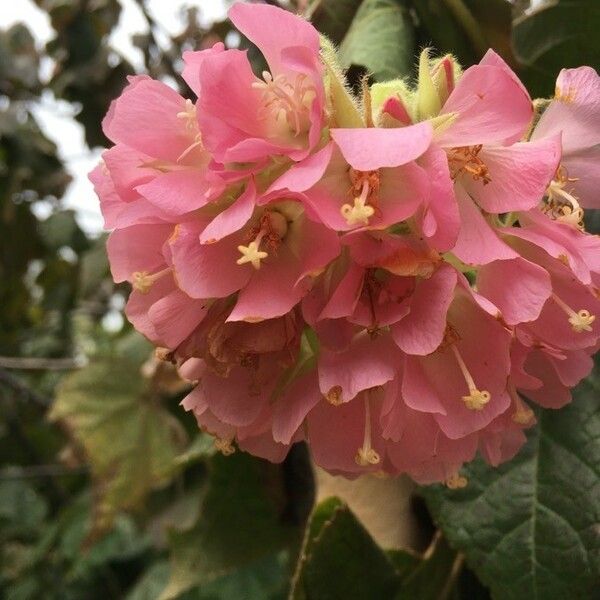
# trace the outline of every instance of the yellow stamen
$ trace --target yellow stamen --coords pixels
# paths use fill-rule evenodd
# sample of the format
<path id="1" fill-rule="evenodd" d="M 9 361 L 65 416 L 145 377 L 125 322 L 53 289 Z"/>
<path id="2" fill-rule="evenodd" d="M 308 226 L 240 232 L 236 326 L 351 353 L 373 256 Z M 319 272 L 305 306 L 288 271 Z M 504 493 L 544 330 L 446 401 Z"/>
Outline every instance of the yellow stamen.
<path id="1" fill-rule="evenodd" d="M 341 213 L 348 225 L 352 226 L 357 224 L 368 225 L 369 219 L 376 212 L 373 206 L 366 204 L 369 193 L 369 184 L 366 179 L 363 183 L 360 197 L 355 197 L 353 205 L 345 204 L 341 207 Z"/>
<path id="2" fill-rule="evenodd" d="M 232 444 L 232 440 L 228 439 L 215 437 L 214 442 L 214 447 L 225 456 L 230 456 L 235 452 L 235 448 Z"/>
<path id="3" fill-rule="evenodd" d="M 171 268 L 166 268 L 156 273 L 150 274 L 146 271 L 141 271 L 132 273 L 132 283 L 133 289 L 143 294 L 145 294 L 149 292 L 153 284 L 159 279 L 171 271 Z"/>
<path id="4" fill-rule="evenodd" d="M 452 179 L 455 179 L 463 173 L 468 173 L 476 182 L 481 180 L 484 185 L 490 184 L 491 180 L 488 168 L 479 156 L 482 149 L 482 145 L 475 146 L 455 147 L 450 150 L 448 157 Z"/>
<path id="5" fill-rule="evenodd" d="M 355 458 L 356 463 L 360 466 L 366 467 L 370 465 L 378 464 L 381 460 L 379 454 L 371 447 L 371 428 L 370 405 L 370 401 L 367 390 L 364 397 L 365 409 L 365 426 L 363 442 L 361 448 L 359 448 Z"/>
<path id="6" fill-rule="evenodd" d="M 446 485 L 449 489 L 461 489 L 467 487 L 468 481 L 466 477 L 460 475 L 458 471 L 449 476 L 445 481 Z"/>
<path id="7" fill-rule="evenodd" d="M 239 265 L 242 265 L 250 262 L 254 268 L 258 270 L 260 268 L 262 260 L 268 257 L 268 253 L 259 249 L 260 240 L 257 242 L 256 240 L 251 242 L 247 246 L 239 245 L 238 250 L 244 255 L 235 262 Z"/>
<path id="8" fill-rule="evenodd" d="M 456 345 L 452 345 L 452 349 L 456 358 L 458 364 L 469 390 L 469 394 L 462 397 L 462 399 L 469 410 L 481 411 L 490 400 L 491 396 L 489 392 L 485 390 L 478 390 L 474 381 Z"/>
<path id="9" fill-rule="evenodd" d="M 342 402 L 342 389 L 340 385 L 336 385 L 329 390 L 325 396 L 325 398 L 331 405 L 335 406 L 339 406 Z"/>
<path id="10" fill-rule="evenodd" d="M 562 166 L 557 170 L 555 178 L 550 184 L 547 189 L 547 200 L 543 208 L 544 212 L 553 219 L 577 228 L 583 230 L 584 226 L 583 221 L 584 211 L 581 207 L 577 198 L 573 193 L 565 189 L 568 184 L 577 181 L 579 178 L 570 178 L 565 168 Z"/>
<path id="11" fill-rule="evenodd" d="M 584 331 L 591 332 L 592 330 L 592 325 L 596 319 L 596 316 L 591 314 L 588 310 L 582 309 L 576 312 L 565 302 L 560 297 L 552 293 L 552 297 L 557 304 L 568 316 L 568 320 L 574 332 L 581 333 Z"/>
<path id="12" fill-rule="evenodd" d="M 307 79 L 306 74 L 299 74 L 292 84 L 284 75 L 278 75 L 274 78 L 268 71 L 263 71 L 262 75 L 263 79 L 252 83 L 252 88 L 262 91 L 263 110 L 266 118 L 269 114 L 279 121 L 281 117 L 289 128 L 293 130 L 295 138 L 307 129 L 309 112 L 316 94 L 315 88 Z"/>

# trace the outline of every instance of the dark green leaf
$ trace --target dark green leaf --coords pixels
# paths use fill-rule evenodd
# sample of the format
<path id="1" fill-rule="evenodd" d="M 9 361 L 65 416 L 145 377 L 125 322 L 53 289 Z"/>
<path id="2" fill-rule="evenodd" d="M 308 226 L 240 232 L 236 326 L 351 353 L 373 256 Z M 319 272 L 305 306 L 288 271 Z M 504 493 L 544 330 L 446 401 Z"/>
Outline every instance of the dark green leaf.
<path id="1" fill-rule="evenodd" d="M 343 598 L 347 600 L 370 598 L 391 598 L 399 582 L 396 571 L 390 559 L 375 542 L 349 509 L 336 498 L 331 498 L 320 504 L 315 510 L 309 524 L 293 586 L 292 598 L 299 600 L 323 600 Z"/>
<path id="2" fill-rule="evenodd" d="M 461 64 L 467 66 L 476 62 L 478 58 L 477 54 L 468 37 L 444 1 L 438 0 L 411 0 L 411 4 L 418 15 L 421 27 L 420 34 L 424 46 L 433 45 L 435 51 L 441 53 L 452 53 L 457 57 Z"/>
<path id="3" fill-rule="evenodd" d="M 308 12 L 308 17 L 319 32 L 325 35 L 336 44 L 340 43 L 344 37 L 362 1 L 363 0 L 336 0 L 333 2 L 330 0 L 314 0 L 311 5 Z"/>
<path id="4" fill-rule="evenodd" d="M 513 29 L 513 45 L 516 58 L 524 67 L 523 76 L 530 92 L 535 95 L 548 96 L 553 92 L 556 77 L 561 68 L 575 67 L 586 64 L 598 69 L 600 65 L 600 46 L 597 42 L 597 35 L 600 28 L 600 4 L 595 0 L 557 0 L 521 16 L 515 21 Z"/>
<path id="5" fill-rule="evenodd" d="M 184 532 L 173 532 L 171 536 L 172 556 L 171 579 L 161 598 L 165 600 L 178 597 L 183 592 L 200 584 L 205 586 L 223 576 L 253 563 L 287 545 L 295 531 L 282 524 L 280 517 L 283 490 L 280 469 L 241 453 L 237 453 L 230 457 L 214 456 L 209 463 L 210 472 L 206 492 L 201 504 L 199 520 L 192 528 Z"/>
<path id="6" fill-rule="evenodd" d="M 460 570 L 462 559 L 450 548 L 439 531 L 424 556 L 411 563 L 410 558 L 414 561 L 414 557 L 406 552 L 400 563 L 404 567 L 401 588 L 396 596 L 396 600 L 412 600 L 416 598 L 420 600 L 439 600 L 447 597 L 453 586 Z M 398 565 L 398 552 L 396 556 L 395 564 Z"/>
<path id="7" fill-rule="evenodd" d="M 593 588 L 600 580 L 600 397 L 600 385 L 597 378 L 581 384 L 575 394 L 575 402 L 558 411 L 541 411 L 537 428 L 532 431 L 527 445 L 515 459 L 497 469 L 492 469 L 479 460 L 464 469 L 470 483 L 465 489 L 452 491 L 440 486 L 432 486 L 424 492 L 434 516 L 452 545 L 464 552 L 468 563 L 496 598 L 515 600 L 535 598 L 547 600 L 569 600 L 575 598 L 589 598 Z"/>
<path id="8" fill-rule="evenodd" d="M 345 68 L 353 65 L 365 67 L 377 81 L 405 76 L 411 73 L 415 58 L 415 38 L 413 26 L 408 10 L 397 0 L 364 0 L 357 12 L 347 33 L 340 46 L 340 60 Z"/>

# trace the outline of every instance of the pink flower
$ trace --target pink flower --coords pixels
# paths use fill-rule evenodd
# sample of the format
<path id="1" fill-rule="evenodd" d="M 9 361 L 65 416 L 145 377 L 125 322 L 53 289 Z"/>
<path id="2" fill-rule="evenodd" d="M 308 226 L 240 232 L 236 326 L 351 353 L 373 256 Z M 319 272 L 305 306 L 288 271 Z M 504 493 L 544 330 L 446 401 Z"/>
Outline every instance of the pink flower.
<path id="1" fill-rule="evenodd" d="M 323 69 L 319 57 L 319 34 L 310 24 L 281 9 L 269 6 L 238 3 L 229 10 L 229 16 L 238 29 L 260 49 L 270 68 L 259 80 L 253 73 L 245 52 L 237 50 L 223 50 L 222 45 L 215 48 L 211 54 L 187 53 L 183 56 L 187 65 L 184 76 L 199 97 L 198 114 L 203 141 L 218 162 L 255 162 L 274 155 L 283 155 L 298 161 L 303 158 L 317 145 L 324 122 L 324 92 L 322 78 Z"/>
<path id="2" fill-rule="evenodd" d="M 536 423 L 531 403 L 556 409 L 571 401 L 570 389 L 592 369 L 592 355 L 600 346 L 600 240 L 584 231 L 581 205 L 595 206 L 598 76 L 589 68 L 562 71 L 555 97 L 528 141 L 535 110 L 528 93 L 511 69 L 493 51 L 461 75 L 451 56 L 430 62 L 427 50 L 421 55 L 418 88 L 394 81 L 364 91 L 363 116 L 333 65 L 332 48 L 325 47 L 321 63 L 318 33 L 307 22 L 280 9 L 260 4 L 237 4 L 229 12 L 236 26 L 262 51 L 270 70 L 255 78 L 245 53 L 219 44 L 205 51 L 185 53 L 184 77 L 199 99 L 194 103 L 148 77 L 133 77 L 104 120 L 105 133 L 115 143 L 91 175 L 110 234 L 107 246 L 114 281 L 132 284 L 126 316 L 194 386 L 182 403 L 225 455 L 238 449 L 281 462 L 293 443 L 306 441 L 315 463 L 332 473 L 354 478 L 365 472 L 406 473 L 423 484 L 441 480 L 454 489 L 468 484 L 459 470 L 478 453 L 493 467 L 513 457 L 526 440 L 523 430 Z"/>
<path id="3" fill-rule="evenodd" d="M 600 78 L 592 67 L 581 67 L 577 69 L 563 69 L 557 78 L 555 96 L 543 113 L 532 135 L 532 140 L 539 140 L 560 134 L 562 143 L 562 153 L 561 166 L 549 188 L 550 199 L 561 212 L 562 219 L 570 219 L 574 225 L 581 221 L 580 206 L 590 208 L 600 208 L 600 200 L 597 193 L 600 182 Z"/>
<path id="4" fill-rule="evenodd" d="M 268 197 L 257 198 L 254 183 L 250 181 L 245 190 L 233 203 L 210 222 L 198 219 L 181 223 L 169 242 L 176 278 L 181 288 L 193 298 L 221 298 L 239 291 L 236 304 L 228 320 L 258 321 L 284 315 L 298 303 L 306 292 L 311 277 L 323 270 L 339 253 L 339 243 L 336 235 L 307 216 L 301 203 L 288 199 L 284 190 L 272 191 Z"/>

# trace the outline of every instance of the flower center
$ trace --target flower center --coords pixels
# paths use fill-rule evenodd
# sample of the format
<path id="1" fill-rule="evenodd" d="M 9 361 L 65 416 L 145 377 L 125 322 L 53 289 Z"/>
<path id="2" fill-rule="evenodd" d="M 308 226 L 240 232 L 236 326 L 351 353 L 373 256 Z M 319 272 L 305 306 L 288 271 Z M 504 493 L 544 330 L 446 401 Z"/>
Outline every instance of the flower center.
<path id="1" fill-rule="evenodd" d="M 269 254 L 264 248 L 275 251 L 287 234 L 288 227 L 288 223 L 284 215 L 279 212 L 272 210 L 264 212 L 259 222 L 258 226 L 253 228 L 250 232 L 249 237 L 251 240 L 247 246 L 242 245 L 238 246 L 238 250 L 242 255 L 236 262 L 239 266 L 250 262 L 255 269 L 260 269 L 262 260 L 267 258 Z"/>
<path id="2" fill-rule="evenodd" d="M 186 99 L 184 110 L 179 112 L 176 116 L 184 122 L 186 131 L 193 135 L 193 143 L 188 146 L 177 159 L 177 162 L 181 162 L 186 156 L 196 148 L 202 146 L 202 138 L 198 128 L 196 112 L 196 107 L 190 99 Z"/>
<path id="3" fill-rule="evenodd" d="M 565 167 L 561 166 L 557 171 L 554 179 L 547 188 L 547 199 L 544 204 L 543 211 L 551 218 L 560 222 L 568 224 L 581 230 L 584 228 L 583 222 L 584 212 L 580 205 L 576 196 L 565 188 L 571 183 L 576 182 L 579 178 L 570 178 Z"/>
<path id="4" fill-rule="evenodd" d="M 361 447 L 359 448 L 355 457 L 355 462 L 360 466 L 366 467 L 370 465 L 378 464 L 381 460 L 379 455 L 371 445 L 371 427 L 370 404 L 369 390 L 367 390 L 364 395 L 365 411 L 365 423 L 363 443 Z"/>
<path id="5" fill-rule="evenodd" d="M 585 331 L 590 332 L 592 331 L 592 325 L 596 319 L 596 316 L 591 314 L 588 310 L 582 309 L 577 312 L 573 309 L 557 295 L 553 293 L 552 298 L 561 309 L 567 314 L 569 322 L 574 332 L 581 333 Z"/>
<path id="6" fill-rule="evenodd" d="M 138 271 L 132 273 L 132 283 L 133 289 L 143 294 L 147 294 L 150 290 L 152 286 L 158 279 L 171 272 L 172 268 L 168 267 L 151 275 L 146 271 Z"/>
<path id="7" fill-rule="evenodd" d="M 263 80 L 259 80 L 252 83 L 253 88 L 262 91 L 264 118 L 275 116 L 276 121 L 285 123 L 297 136 L 306 131 L 310 124 L 310 110 L 316 95 L 315 89 L 305 74 L 298 74 L 291 83 L 285 75 L 278 75 L 274 78 L 268 71 L 262 71 Z"/>
<path id="8" fill-rule="evenodd" d="M 348 172 L 351 184 L 349 192 L 353 198 L 353 204 L 345 204 L 341 207 L 340 211 L 349 226 L 360 225 L 368 225 L 370 219 L 379 209 L 379 196 L 380 180 L 378 171 L 357 171 L 351 168 Z"/>
<path id="9" fill-rule="evenodd" d="M 475 181 L 481 181 L 485 186 L 491 182 L 491 178 L 487 167 L 479 155 L 482 149 L 482 145 L 470 146 L 452 148 L 449 153 L 448 157 L 452 180 L 454 180 L 463 173 L 470 175 Z"/>
<path id="10" fill-rule="evenodd" d="M 480 411 L 487 405 L 491 398 L 491 396 L 489 392 L 485 390 L 479 390 L 476 385 L 473 378 L 464 361 L 460 352 L 454 343 L 451 347 L 469 391 L 469 395 L 461 396 L 467 408 L 471 410 Z"/>

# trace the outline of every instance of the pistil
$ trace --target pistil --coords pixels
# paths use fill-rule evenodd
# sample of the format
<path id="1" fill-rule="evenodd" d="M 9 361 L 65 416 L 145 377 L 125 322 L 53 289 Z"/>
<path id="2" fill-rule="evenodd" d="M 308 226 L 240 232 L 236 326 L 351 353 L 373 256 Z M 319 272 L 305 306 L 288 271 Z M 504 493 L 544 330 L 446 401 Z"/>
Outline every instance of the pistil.
<path id="1" fill-rule="evenodd" d="M 369 391 L 364 392 L 365 416 L 365 423 L 363 443 L 361 447 L 359 448 L 355 458 L 356 463 L 360 466 L 366 467 L 372 465 L 378 464 L 381 460 L 379 455 L 371 445 L 371 426 L 370 403 Z"/>
<path id="2" fill-rule="evenodd" d="M 235 262 L 239 265 L 250 263 L 257 271 L 261 266 L 261 261 L 268 257 L 269 253 L 261 248 L 261 244 L 275 251 L 287 232 L 288 226 L 286 218 L 280 213 L 276 211 L 265 211 L 260 221 L 259 228 L 252 231 L 250 236 L 256 236 L 247 246 L 243 245 L 238 246 L 238 251 L 243 255 Z"/>
<path id="3" fill-rule="evenodd" d="M 456 345 L 451 345 L 452 349 L 464 379 L 469 389 L 469 394 L 462 397 L 462 399 L 465 403 L 466 407 L 471 410 L 480 411 L 487 405 L 491 398 L 491 396 L 489 392 L 485 390 L 479 390 L 476 385 L 473 378 L 466 365 Z"/>
<path id="4" fill-rule="evenodd" d="M 592 331 L 592 325 L 596 319 L 596 316 L 591 314 L 587 309 L 581 309 L 577 312 L 572 308 L 563 300 L 553 292 L 552 297 L 558 306 L 567 314 L 569 322 L 574 332 L 579 333 Z"/>
<path id="5" fill-rule="evenodd" d="M 349 177 L 351 182 L 350 193 L 354 196 L 352 205 L 347 203 L 342 206 L 340 211 L 349 226 L 360 225 L 368 225 L 370 218 L 379 210 L 378 205 L 378 197 L 380 184 L 378 171 L 372 171 L 362 172 L 349 169 Z"/>
<path id="6" fill-rule="evenodd" d="M 170 273 L 172 269 L 169 267 L 150 275 L 147 271 L 138 271 L 132 273 L 132 283 L 133 289 L 143 294 L 148 293 L 155 282 L 166 274 Z"/>

